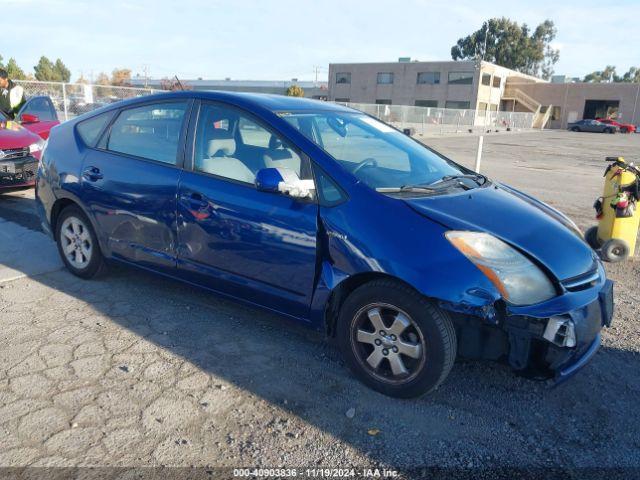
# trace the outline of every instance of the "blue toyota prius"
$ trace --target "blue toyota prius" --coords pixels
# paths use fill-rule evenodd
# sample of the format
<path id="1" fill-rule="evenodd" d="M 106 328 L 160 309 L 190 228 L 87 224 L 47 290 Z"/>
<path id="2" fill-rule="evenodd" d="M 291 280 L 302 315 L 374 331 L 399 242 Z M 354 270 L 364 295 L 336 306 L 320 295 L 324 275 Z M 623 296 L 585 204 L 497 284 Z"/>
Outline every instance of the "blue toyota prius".
<path id="1" fill-rule="evenodd" d="M 45 228 L 53 235 L 67 269 L 87 280 L 100 272 L 107 261 L 116 261 L 154 271 L 285 315 L 335 338 L 349 367 L 362 382 L 387 395 L 410 398 L 430 391 L 445 380 L 457 356 L 497 360 L 530 377 L 563 380 L 583 366 L 598 351 L 601 327 L 610 325 L 613 311 L 612 287 L 596 254 L 587 246 L 575 224 L 563 214 L 521 192 L 469 170 L 372 117 L 355 110 L 329 103 L 281 96 L 215 92 L 178 92 L 140 98 L 114 104 L 60 125 L 52 131 L 37 174 L 37 206 Z"/>

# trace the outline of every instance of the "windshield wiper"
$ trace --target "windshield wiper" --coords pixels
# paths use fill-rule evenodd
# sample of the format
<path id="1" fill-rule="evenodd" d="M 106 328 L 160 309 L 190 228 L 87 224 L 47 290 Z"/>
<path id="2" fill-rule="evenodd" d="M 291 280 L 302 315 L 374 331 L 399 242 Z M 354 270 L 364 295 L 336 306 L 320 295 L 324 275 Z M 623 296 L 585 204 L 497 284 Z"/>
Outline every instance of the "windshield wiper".
<path id="1" fill-rule="evenodd" d="M 430 193 L 441 190 L 441 188 L 427 186 L 413 185 L 404 185 L 400 187 L 382 187 L 376 188 L 376 191 L 382 193 L 389 193 L 412 192 L 417 192 Z"/>
<path id="2" fill-rule="evenodd" d="M 429 185 L 435 185 L 462 179 L 470 179 L 475 181 L 479 186 L 483 185 L 489 181 L 487 177 L 483 175 L 478 173 L 470 174 L 446 175 L 441 178 L 441 179 Z"/>

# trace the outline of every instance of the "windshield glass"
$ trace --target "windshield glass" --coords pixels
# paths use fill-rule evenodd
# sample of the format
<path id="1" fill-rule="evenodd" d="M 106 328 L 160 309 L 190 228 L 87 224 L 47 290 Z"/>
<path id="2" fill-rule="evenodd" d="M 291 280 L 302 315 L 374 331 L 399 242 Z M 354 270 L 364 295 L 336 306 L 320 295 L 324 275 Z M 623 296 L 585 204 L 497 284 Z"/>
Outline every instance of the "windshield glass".
<path id="1" fill-rule="evenodd" d="M 286 112 L 279 115 L 332 156 L 336 161 L 373 189 L 390 189 L 411 186 L 426 186 L 437 182 L 448 176 L 455 176 L 467 173 L 454 164 L 398 131 L 371 117 L 361 113 L 324 112 Z"/>

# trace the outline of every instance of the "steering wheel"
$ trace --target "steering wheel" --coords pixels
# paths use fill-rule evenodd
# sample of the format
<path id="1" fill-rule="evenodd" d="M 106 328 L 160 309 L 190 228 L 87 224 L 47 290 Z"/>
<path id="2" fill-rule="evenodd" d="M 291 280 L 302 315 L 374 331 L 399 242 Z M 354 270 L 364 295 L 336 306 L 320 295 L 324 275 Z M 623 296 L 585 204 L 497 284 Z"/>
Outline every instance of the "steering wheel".
<path id="1" fill-rule="evenodd" d="M 360 170 L 366 166 L 372 166 L 377 167 L 378 163 L 376 159 L 371 157 L 365 159 L 351 171 L 354 175 L 358 173 Z"/>

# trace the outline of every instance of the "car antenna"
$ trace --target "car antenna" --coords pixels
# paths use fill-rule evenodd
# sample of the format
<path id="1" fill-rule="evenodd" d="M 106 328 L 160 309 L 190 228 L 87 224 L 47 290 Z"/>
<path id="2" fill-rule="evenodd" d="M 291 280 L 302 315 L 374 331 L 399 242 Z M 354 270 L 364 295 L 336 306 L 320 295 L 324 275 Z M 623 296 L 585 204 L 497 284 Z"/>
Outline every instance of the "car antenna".
<path id="1" fill-rule="evenodd" d="M 184 88 L 182 84 L 176 74 L 175 76 L 174 76 L 177 83 L 181 90 L 184 91 Z"/>

